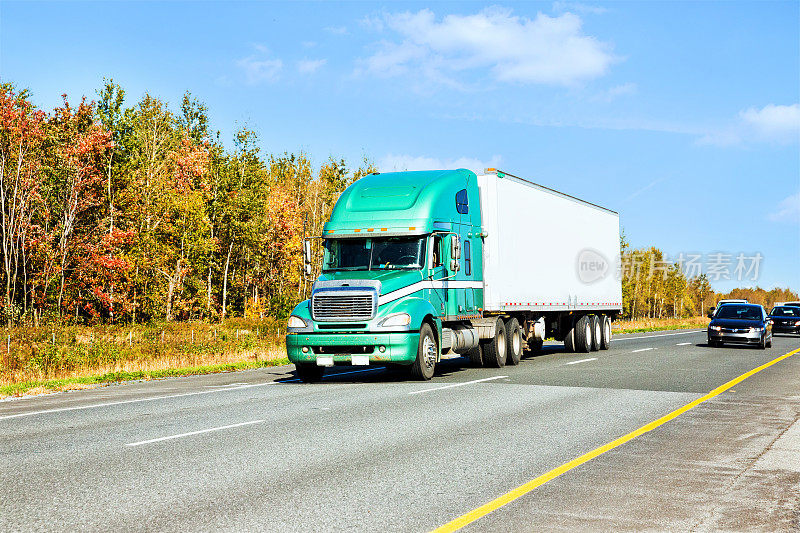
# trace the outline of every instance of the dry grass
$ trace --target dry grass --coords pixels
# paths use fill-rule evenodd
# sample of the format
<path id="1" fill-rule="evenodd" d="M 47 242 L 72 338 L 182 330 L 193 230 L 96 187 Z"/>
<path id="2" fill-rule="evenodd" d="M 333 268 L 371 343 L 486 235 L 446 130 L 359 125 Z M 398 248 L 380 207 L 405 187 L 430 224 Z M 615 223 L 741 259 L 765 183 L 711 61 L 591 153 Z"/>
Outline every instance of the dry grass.
<path id="1" fill-rule="evenodd" d="M 175 323 L 132 326 L 102 326 L 88 327 L 74 326 L 35 328 L 25 327 L 5 329 L 2 341 L 11 339 L 10 351 L 5 341 L 0 349 L 0 397 L 11 394 L 31 394 L 96 386 L 104 375 L 112 381 L 212 372 L 256 367 L 285 362 L 286 355 L 283 340 L 282 322 L 238 319 L 215 325 L 198 322 Z"/>
<path id="2" fill-rule="evenodd" d="M 629 333 L 655 331 L 677 329 L 684 329 L 705 328 L 708 324 L 710 320 L 705 317 L 691 317 L 687 318 L 646 318 L 631 320 L 622 320 L 616 321 L 612 324 L 612 328 L 615 333 Z"/>

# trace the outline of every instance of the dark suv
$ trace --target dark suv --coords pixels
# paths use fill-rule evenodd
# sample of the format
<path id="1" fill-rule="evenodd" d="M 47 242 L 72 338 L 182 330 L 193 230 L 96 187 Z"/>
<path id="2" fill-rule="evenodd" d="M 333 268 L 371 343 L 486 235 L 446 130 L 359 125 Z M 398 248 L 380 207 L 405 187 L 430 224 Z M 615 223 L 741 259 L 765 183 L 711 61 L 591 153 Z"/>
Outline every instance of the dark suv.
<path id="1" fill-rule="evenodd" d="M 783 305 L 774 307 L 769 316 L 773 323 L 773 332 L 778 333 L 800 334 L 800 306 Z"/>
<path id="2" fill-rule="evenodd" d="M 728 343 L 754 344 L 763 349 L 772 345 L 772 324 L 763 307 L 756 304 L 731 304 L 722 304 L 715 312 L 713 318 L 708 327 L 708 344 L 713 347 Z"/>

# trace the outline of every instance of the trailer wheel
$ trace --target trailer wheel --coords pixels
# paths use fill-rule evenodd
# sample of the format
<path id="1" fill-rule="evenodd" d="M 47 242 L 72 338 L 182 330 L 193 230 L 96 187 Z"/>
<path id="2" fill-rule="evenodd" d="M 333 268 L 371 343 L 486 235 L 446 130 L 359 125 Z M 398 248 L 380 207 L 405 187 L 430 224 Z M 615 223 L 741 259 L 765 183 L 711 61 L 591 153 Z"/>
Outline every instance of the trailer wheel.
<path id="1" fill-rule="evenodd" d="M 543 340 L 534 338 L 529 338 L 528 343 L 529 355 L 538 355 L 541 353 L 543 345 Z"/>
<path id="2" fill-rule="evenodd" d="M 568 317 L 568 330 L 564 338 L 564 342 L 565 352 L 571 353 L 576 351 L 575 348 L 575 325 L 572 317 Z"/>
<path id="3" fill-rule="evenodd" d="M 590 315 L 583 315 L 577 322 L 574 329 L 574 336 L 575 352 L 586 353 L 591 352 L 593 331 Z"/>
<path id="4" fill-rule="evenodd" d="M 421 328 L 416 359 L 411 367 L 411 373 L 414 378 L 424 380 L 430 380 L 434 373 L 438 350 L 436 338 L 429 324 L 423 323 Z"/>
<path id="5" fill-rule="evenodd" d="M 507 354 L 507 349 L 506 330 L 502 318 L 496 318 L 495 336 L 483 344 L 483 362 L 486 367 L 493 367 L 498 368 L 502 367 L 506 364 Z"/>
<path id="6" fill-rule="evenodd" d="M 611 329 L 611 321 L 607 315 L 601 315 L 601 332 L 600 349 L 605 350 L 609 350 L 612 336 Z"/>
<path id="7" fill-rule="evenodd" d="M 479 367 L 483 366 L 483 350 L 480 344 L 470 350 L 465 354 L 469 359 L 471 365 L 475 367 Z"/>
<path id="8" fill-rule="evenodd" d="M 511 318 L 506 324 L 507 359 L 505 364 L 514 366 L 518 365 L 522 356 L 523 347 L 522 330 L 518 321 L 516 318 Z"/>
<path id="9" fill-rule="evenodd" d="M 597 315 L 591 315 L 590 319 L 592 327 L 591 350 L 596 351 L 600 350 L 601 339 L 602 335 L 601 322 Z"/>
<path id="10" fill-rule="evenodd" d="M 314 363 L 295 363 L 296 371 L 297 376 L 305 383 L 315 383 L 320 381 L 324 373 L 325 368 Z"/>

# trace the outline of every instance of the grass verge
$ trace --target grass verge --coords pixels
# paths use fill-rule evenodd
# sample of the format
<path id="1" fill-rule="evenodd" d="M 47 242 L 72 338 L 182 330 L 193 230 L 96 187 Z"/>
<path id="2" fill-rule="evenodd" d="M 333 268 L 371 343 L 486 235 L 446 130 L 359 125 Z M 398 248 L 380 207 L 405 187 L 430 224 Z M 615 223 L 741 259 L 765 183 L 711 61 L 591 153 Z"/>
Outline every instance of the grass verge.
<path id="1" fill-rule="evenodd" d="M 94 386 L 104 386 L 125 381 L 138 380 L 147 380 L 194 375 L 228 372 L 282 365 L 290 363 L 287 358 L 263 360 L 254 361 L 250 360 L 231 363 L 152 370 L 125 371 L 109 372 L 103 374 L 46 380 L 37 380 L 21 382 L 0 386 L 0 397 L 19 396 L 24 394 L 43 393 L 90 388 Z"/>
<path id="2" fill-rule="evenodd" d="M 705 317 L 690 317 L 681 319 L 648 319 L 626 320 L 617 321 L 612 324 L 612 329 L 614 334 L 633 333 L 639 333 L 680 329 L 693 329 L 704 328 L 709 324 L 709 319 Z"/>

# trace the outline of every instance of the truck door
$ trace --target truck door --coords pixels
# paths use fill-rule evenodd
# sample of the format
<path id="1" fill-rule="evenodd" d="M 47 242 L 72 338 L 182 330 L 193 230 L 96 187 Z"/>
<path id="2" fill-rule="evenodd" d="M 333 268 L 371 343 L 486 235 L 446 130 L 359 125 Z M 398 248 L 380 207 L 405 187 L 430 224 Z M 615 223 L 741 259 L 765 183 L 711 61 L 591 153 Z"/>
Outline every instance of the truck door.
<path id="1" fill-rule="evenodd" d="M 434 283 L 434 288 L 430 289 L 429 301 L 441 318 L 447 314 L 446 303 L 446 290 L 438 284 L 436 282 L 446 277 L 448 274 L 444 261 L 444 240 L 441 234 L 433 234 L 430 238 L 430 250 L 429 277 Z"/>

